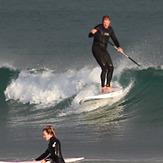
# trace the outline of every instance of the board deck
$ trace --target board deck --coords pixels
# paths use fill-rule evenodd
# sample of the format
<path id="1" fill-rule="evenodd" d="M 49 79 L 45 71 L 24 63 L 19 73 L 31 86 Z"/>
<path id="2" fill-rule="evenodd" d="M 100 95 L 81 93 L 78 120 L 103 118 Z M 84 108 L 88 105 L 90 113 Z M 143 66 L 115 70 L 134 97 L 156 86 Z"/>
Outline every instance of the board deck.
<path id="1" fill-rule="evenodd" d="M 84 157 L 78 157 L 74 158 L 68 158 L 64 159 L 66 163 L 70 163 L 77 162 L 84 160 Z M 41 163 L 41 161 L 0 161 L 0 163 Z M 47 163 L 50 163 L 50 161 L 47 161 Z"/>
<path id="2" fill-rule="evenodd" d="M 100 93 L 102 94 L 91 96 L 85 97 L 78 103 L 83 104 L 89 102 L 94 102 L 100 100 L 113 98 L 117 96 L 123 92 L 123 88 L 121 87 L 119 88 L 116 89 L 116 90 L 106 93 Z"/>

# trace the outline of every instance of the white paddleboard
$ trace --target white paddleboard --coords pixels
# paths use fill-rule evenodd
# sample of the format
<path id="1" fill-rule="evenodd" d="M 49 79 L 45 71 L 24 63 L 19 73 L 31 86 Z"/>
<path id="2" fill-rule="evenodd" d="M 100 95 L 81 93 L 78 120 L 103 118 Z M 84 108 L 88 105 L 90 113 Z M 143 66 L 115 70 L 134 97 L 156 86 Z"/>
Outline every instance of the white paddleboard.
<path id="1" fill-rule="evenodd" d="M 84 160 L 84 157 L 81 157 L 77 158 L 70 158 L 64 159 L 66 163 L 78 162 L 79 161 Z"/>
<path id="2" fill-rule="evenodd" d="M 66 163 L 70 163 L 77 162 L 84 160 L 84 157 L 79 157 L 75 158 L 68 158 L 64 159 Z M 41 161 L 0 161 L 0 163 L 41 163 Z M 50 161 L 45 162 L 48 163 L 50 163 Z"/>
<path id="3" fill-rule="evenodd" d="M 123 88 L 121 87 L 119 88 L 118 88 L 113 91 L 106 93 L 100 93 L 102 94 L 91 96 L 85 97 L 78 103 L 83 104 L 89 102 L 95 102 L 99 100 L 110 99 L 115 97 L 123 93 Z"/>

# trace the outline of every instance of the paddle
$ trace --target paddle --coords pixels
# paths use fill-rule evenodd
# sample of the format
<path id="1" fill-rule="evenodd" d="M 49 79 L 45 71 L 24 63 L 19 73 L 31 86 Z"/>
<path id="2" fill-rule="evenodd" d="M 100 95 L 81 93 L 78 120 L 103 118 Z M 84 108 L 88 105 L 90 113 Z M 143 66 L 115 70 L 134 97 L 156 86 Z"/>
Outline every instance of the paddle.
<path id="1" fill-rule="evenodd" d="M 137 65 L 140 66 L 142 65 L 139 64 L 125 53 L 126 52 L 122 52 L 123 55 L 129 59 Z M 118 49 L 114 44 L 109 41 L 107 42 L 114 47 L 116 49 Z"/>

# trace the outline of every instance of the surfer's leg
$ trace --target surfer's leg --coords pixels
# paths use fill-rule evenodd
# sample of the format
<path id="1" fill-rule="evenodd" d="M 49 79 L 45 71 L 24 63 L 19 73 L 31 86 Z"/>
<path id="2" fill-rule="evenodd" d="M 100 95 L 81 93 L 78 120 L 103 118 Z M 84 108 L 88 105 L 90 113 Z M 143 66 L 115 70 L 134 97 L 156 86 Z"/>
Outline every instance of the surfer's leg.
<path id="1" fill-rule="evenodd" d="M 106 60 L 104 56 L 103 51 L 102 51 L 98 48 L 93 48 L 93 50 L 92 51 L 95 58 L 97 62 L 100 66 L 102 71 L 101 72 L 100 79 L 101 77 L 101 87 L 104 88 L 105 86 L 106 81 L 106 77 L 108 70 Z"/>
<path id="2" fill-rule="evenodd" d="M 101 68 L 101 73 L 100 77 L 101 81 L 101 87 L 105 87 L 106 79 L 106 75 L 108 70 L 107 69 L 107 65 L 106 67 L 105 60 L 103 63 L 101 59 L 100 62 L 98 59 L 97 63 L 98 62 Z"/>
<path id="3" fill-rule="evenodd" d="M 105 65 L 102 65 L 101 68 L 102 69 L 100 77 L 101 79 L 101 87 L 105 87 L 105 85 L 106 81 L 105 83 L 106 79 L 107 69 Z"/>
<path id="4" fill-rule="evenodd" d="M 107 74 L 107 78 L 106 87 L 110 87 L 111 85 L 110 84 L 112 79 L 114 68 L 111 58 L 108 52 L 107 53 L 106 59 L 107 71 L 108 69 Z"/>
<path id="5" fill-rule="evenodd" d="M 105 73 L 106 71 L 105 75 L 106 85 L 105 87 L 102 87 L 102 92 L 106 93 L 109 92 L 116 90 L 114 89 L 116 88 L 111 88 L 111 83 L 110 85 L 112 77 L 114 68 L 112 62 L 111 58 L 110 57 L 108 53 L 107 56 L 106 54 L 104 58 L 105 62 Z"/>
<path id="6" fill-rule="evenodd" d="M 109 87 L 110 87 L 110 85 L 112 78 L 114 69 L 113 65 L 110 65 L 109 68 L 107 75 L 107 81 L 106 86 Z"/>
<path id="7" fill-rule="evenodd" d="M 104 58 L 101 58 L 99 62 L 98 62 L 100 66 L 102 71 L 101 72 L 100 79 L 101 77 L 101 87 L 105 87 L 106 85 L 106 76 L 108 72 L 108 71 L 105 60 Z"/>

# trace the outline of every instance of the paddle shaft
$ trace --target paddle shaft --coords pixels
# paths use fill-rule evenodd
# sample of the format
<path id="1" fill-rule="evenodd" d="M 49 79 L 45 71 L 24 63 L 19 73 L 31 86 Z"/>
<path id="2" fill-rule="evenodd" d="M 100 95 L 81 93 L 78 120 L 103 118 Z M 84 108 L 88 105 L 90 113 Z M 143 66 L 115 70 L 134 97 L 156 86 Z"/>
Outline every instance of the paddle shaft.
<path id="1" fill-rule="evenodd" d="M 139 64 L 125 53 L 126 52 L 122 52 L 123 55 L 129 59 L 138 66 L 140 66 L 140 64 Z M 114 44 L 109 41 L 107 42 L 111 45 L 116 49 L 118 49 L 118 47 L 114 45 Z"/>

